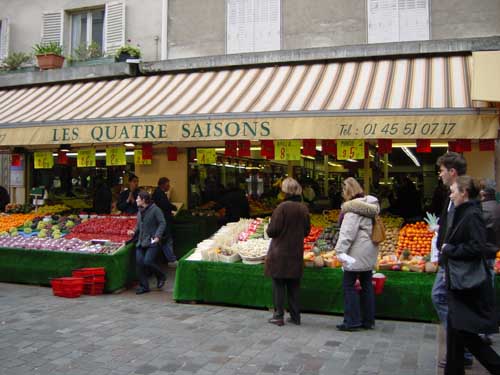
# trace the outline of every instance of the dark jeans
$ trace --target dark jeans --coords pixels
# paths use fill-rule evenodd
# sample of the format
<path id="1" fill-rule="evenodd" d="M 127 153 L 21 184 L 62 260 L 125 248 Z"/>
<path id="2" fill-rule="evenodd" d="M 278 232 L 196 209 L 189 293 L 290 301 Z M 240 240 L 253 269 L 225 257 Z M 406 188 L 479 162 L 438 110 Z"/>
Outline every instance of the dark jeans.
<path id="1" fill-rule="evenodd" d="M 173 238 L 172 236 L 168 236 L 162 240 L 162 250 L 167 262 L 172 263 L 176 261 L 177 261 L 176 257 L 173 251 Z"/>
<path id="2" fill-rule="evenodd" d="M 148 276 L 150 272 L 154 273 L 157 279 L 160 280 L 166 278 L 165 274 L 161 270 L 159 266 L 157 265 L 156 260 L 160 250 L 160 246 L 156 244 L 147 248 L 139 247 L 139 245 L 136 249 L 136 265 L 137 273 L 141 287 L 146 290 L 149 290 Z"/>
<path id="3" fill-rule="evenodd" d="M 274 317 L 280 319 L 284 318 L 285 291 L 287 292 L 288 300 L 288 306 L 291 318 L 296 322 L 300 323 L 300 312 L 299 299 L 300 283 L 300 279 L 277 279 L 273 278 L 272 287 L 273 285 L 273 301 L 275 310 Z"/>
<path id="4" fill-rule="evenodd" d="M 353 271 L 344 271 L 343 281 L 344 299 L 344 324 L 349 327 L 372 326 L 375 324 L 375 302 L 374 291 L 372 283 L 372 271 L 357 272 Z M 361 293 L 357 293 L 354 286 L 357 278 L 359 279 L 362 289 Z"/>
<path id="5" fill-rule="evenodd" d="M 480 337 L 476 334 L 459 330 L 453 328 L 449 319 L 448 318 L 447 337 L 447 350 L 446 365 L 444 373 L 446 375 L 463 375 L 465 374 L 463 357 L 464 359 L 464 350 L 466 347 L 478 361 L 492 374 L 500 374 L 500 358 L 496 352 L 488 345 L 482 341 Z"/>

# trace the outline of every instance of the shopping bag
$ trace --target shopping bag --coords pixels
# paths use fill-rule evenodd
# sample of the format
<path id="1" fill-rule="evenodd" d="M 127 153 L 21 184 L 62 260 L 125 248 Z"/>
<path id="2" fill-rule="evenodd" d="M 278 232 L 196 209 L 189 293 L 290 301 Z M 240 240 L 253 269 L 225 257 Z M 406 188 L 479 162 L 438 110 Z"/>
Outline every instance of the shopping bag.
<path id="1" fill-rule="evenodd" d="M 378 244 L 382 242 L 386 239 L 386 236 L 385 227 L 382 220 L 378 214 L 373 220 L 373 226 L 371 238 L 373 243 Z"/>

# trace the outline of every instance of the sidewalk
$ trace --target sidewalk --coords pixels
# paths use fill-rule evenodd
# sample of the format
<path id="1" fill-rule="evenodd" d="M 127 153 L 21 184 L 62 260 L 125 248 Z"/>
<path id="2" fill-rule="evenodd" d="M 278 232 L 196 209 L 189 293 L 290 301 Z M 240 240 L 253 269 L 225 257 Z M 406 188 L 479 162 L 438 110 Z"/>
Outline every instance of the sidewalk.
<path id="1" fill-rule="evenodd" d="M 302 326 L 286 325 L 280 328 L 266 323 L 271 314 L 267 311 L 218 306 L 177 304 L 171 301 L 172 280 L 168 281 L 166 290 L 137 296 L 131 290 L 120 294 L 68 299 L 53 297 L 50 288 L 0 283 L 0 375 L 29 374 L 53 375 L 196 374 L 233 374 L 376 375 L 435 375 L 438 349 L 438 325 L 412 322 L 377 321 L 376 330 L 352 333 L 338 332 L 334 326 L 342 321 L 340 316 L 304 314 Z"/>

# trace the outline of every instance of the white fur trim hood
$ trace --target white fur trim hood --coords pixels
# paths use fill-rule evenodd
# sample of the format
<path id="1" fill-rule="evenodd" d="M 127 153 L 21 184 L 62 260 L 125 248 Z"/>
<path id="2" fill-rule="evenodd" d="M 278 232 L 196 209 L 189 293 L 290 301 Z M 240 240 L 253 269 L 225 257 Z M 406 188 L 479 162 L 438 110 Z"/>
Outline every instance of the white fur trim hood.
<path id="1" fill-rule="evenodd" d="M 361 198 L 357 198 L 346 202 L 343 204 L 341 209 L 343 213 L 351 212 L 362 216 L 372 218 L 376 216 L 380 212 L 378 201 L 376 197 L 369 195 Z"/>

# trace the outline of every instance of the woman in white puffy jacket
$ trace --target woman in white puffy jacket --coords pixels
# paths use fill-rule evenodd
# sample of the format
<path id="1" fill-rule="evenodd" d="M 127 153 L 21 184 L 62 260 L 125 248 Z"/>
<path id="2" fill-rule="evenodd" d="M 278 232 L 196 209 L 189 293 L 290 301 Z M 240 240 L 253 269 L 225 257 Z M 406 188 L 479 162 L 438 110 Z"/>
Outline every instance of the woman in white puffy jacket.
<path id="1" fill-rule="evenodd" d="M 342 206 L 340 220 L 341 225 L 339 237 L 336 247 L 337 255 L 346 254 L 355 259 L 353 263 L 343 262 L 344 273 L 343 278 L 344 302 L 344 320 L 342 324 L 336 325 L 338 329 L 344 331 L 355 331 L 362 328 L 367 329 L 373 329 L 375 324 L 375 300 L 372 282 L 372 271 L 377 261 L 378 247 L 371 239 L 373 227 L 373 220 L 380 210 L 378 200 L 374 196 L 366 195 L 358 182 L 354 178 L 350 177 L 343 182 L 343 190 L 342 194 L 345 202 Z M 362 289 L 360 294 L 355 289 L 355 283 L 358 278 Z"/>

